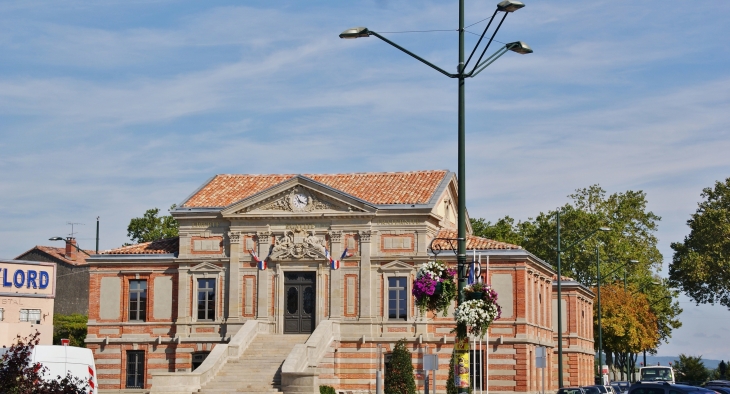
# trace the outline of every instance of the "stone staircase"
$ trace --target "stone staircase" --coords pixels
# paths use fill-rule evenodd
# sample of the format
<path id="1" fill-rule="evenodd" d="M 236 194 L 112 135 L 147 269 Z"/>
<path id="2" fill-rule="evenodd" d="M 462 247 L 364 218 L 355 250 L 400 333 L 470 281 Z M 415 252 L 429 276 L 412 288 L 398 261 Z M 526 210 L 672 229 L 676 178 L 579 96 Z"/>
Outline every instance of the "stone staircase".
<path id="1" fill-rule="evenodd" d="M 301 344 L 305 343 L 309 335 L 258 334 L 239 359 L 228 360 L 215 377 L 200 389 L 198 393 L 280 393 L 281 381 L 281 366 L 288 355 L 296 344 Z"/>

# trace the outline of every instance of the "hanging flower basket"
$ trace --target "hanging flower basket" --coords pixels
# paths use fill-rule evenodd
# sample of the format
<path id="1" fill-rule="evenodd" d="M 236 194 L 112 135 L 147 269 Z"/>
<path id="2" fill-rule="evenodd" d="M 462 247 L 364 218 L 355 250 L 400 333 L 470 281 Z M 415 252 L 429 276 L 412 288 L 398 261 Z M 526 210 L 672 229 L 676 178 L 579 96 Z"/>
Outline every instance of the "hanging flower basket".
<path id="1" fill-rule="evenodd" d="M 466 325 L 470 333 L 482 337 L 487 333 L 489 327 L 493 321 L 501 317 L 501 308 L 497 302 L 497 292 L 488 286 L 481 284 L 474 284 L 463 289 L 468 296 L 470 293 L 472 298 L 478 293 L 482 293 L 481 298 L 471 299 L 460 304 L 456 309 L 454 313 L 455 320 Z M 479 285 L 481 291 L 475 291 L 476 285 Z"/>
<path id="2" fill-rule="evenodd" d="M 456 271 L 447 267 L 442 261 L 435 261 L 426 263 L 420 267 L 413 283 L 412 293 L 416 299 L 416 303 L 422 315 L 428 310 L 436 313 L 441 312 L 446 316 L 452 301 L 456 298 L 457 292 L 457 288 L 454 280 Z"/>

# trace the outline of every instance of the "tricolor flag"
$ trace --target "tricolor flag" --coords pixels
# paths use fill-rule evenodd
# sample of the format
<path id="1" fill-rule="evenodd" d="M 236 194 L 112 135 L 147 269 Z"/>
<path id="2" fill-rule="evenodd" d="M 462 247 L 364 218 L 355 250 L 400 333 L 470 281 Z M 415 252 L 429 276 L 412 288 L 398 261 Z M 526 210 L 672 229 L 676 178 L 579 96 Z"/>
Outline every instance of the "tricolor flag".
<path id="1" fill-rule="evenodd" d="M 350 252 L 349 254 L 346 247 L 342 254 L 340 260 L 336 260 L 332 259 L 329 250 L 325 248 L 325 254 L 327 259 L 330 264 L 330 268 L 334 270 L 336 270 L 340 268 L 341 264 L 341 260 L 343 260 L 348 257 L 351 257 L 352 255 Z"/>
<path id="2" fill-rule="evenodd" d="M 261 260 L 254 251 L 253 249 L 249 249 L 250 253 L 252 257 L 257 263 L 259 270 L 266 270 L 267 268 L 267 264 L 266 260 L 268 259 Z"/>

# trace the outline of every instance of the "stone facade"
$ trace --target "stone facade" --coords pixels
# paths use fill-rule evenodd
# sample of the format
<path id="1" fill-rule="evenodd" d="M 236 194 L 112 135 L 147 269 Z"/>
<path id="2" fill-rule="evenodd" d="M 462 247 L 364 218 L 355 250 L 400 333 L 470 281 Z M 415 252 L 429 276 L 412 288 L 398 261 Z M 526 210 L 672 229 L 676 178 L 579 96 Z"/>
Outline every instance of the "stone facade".
<path id="1" fill-rule="evenodd" d="M 339 391 L 374 392 L 378 344 L 386 354 L 399 339 L 405 338 L 412 348 L 415 368 L 421 368 L 423 353 L 439 354 L 438 391 L 444 392 L 450 354 L 454 344 L 452 317 L 420 315 L 411 296 L 411 283 L 419 265 L 435 258 L 428 249 L 433 238 L 454 238 L 456 215 L 456 178 L 448 171 L 423 171 L 419 172 L 322 175 L 216 176 L 171 212 L 180 224 L 179 238 L 121 248 L 90 257 L 88 346 L 95 352 L 100 389 L 107 392 L 158 390 L 154 384 L 172 371 L 186 377 L 194 362 L 218 345 L 230 346 L 241 341 L 239 331 L 250 321 L 263 323 L 275 334 L 315 332 L 322 356 L 307 355 L 308 366 L 307 384 L 330 384 Z M 483 277 L 498 290 L 504 315 L 493 326 L 480 349 L 489 360 L 489 377 L 482 382 L 495 392 L 539 392 L 541 375 L 534 362 L 536 346 L 547 346 L 549 366 L 555 362 L 553 318 L 553 272 L 547 264 L 517 246 L 470 236 L 467 246 L 489 260 L 489 270 Z M 592 323 L 571 348 L 578 362 L 593 355 Z M 574 292 L 565 291 L 564 299 L 572 305 L 574 293 L 589 302 L 575 305 L 581 309 L 593 301 L 591 293 L 579 285 Z M 353 255 L 343 258 L 339 269 L 332 269 L 324 256 L 328 250 L 335 259 L 346 250 Z M 455 266 L 455 254 L 443 251 L 437 258 Z M 556 372 L 548 370 L 546 390 L 554 390 Z M 267 261 L 267 269 L 260 269 L 251 251 Z M 284 365 L 299 363 L 296 347 Z M 574 312 L 567 313 L 569 331 L 583 324 L 572 324 Z M 139 374 L 130 376 L 129 367 L 142 369 Z M 392 318 L 390 307 L 399 309 Z M 576 372 L 577 382 L 584 378 Z"/>

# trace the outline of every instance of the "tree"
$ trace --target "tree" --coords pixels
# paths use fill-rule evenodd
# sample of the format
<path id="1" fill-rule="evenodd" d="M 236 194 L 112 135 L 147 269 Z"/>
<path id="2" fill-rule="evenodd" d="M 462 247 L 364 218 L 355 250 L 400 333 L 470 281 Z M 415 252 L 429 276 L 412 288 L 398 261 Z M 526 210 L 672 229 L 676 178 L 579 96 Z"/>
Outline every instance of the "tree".
<path id="1" fill-rule="evenodd" d="M 54 325 L 53 342 L 54 345 L 61 345 L 61 339 L 69 339 L 69 346 L 85 347 L 84 341 L 87 335 L 87 330 L 88 316 L 79 314 L 64 315 L 60 314 L 54 314 L 53 327 Z"/>
<path id="2" fill-rule="evenodd" d="M 717 370 L 719 374 L 719 378 L 721 379 L 725 379 L 727 374 L 727 364 L 722 359 L 718 366 Z"/>
<path id="3" fill-rule="evenodd" d="M 416 394 L 416 387 L 414 377 L 414 372 L 412 363 L 411 352 L 406 348 L 405 338 L 396 343 L 391 356 L 390 362 L 386 364 L 384 387 L 384 394 Z"/>
<path id="4" fill-rule="evenodd" d="M 713 304 L 717 302 L 726 307 L 730 308 L 730 177 L 723 182 L 717 181 L 713 188 L 704 188 L 700 196 L 705 200 L 698 204 L 698 209 L 687 222 L 690 229 L 689 235 L 685 237 L 683 242 L 672 243 L 671 247 L 674 251 L 673 260 L 669 267 L 669 277 L 671 282 L 696 302 Z"/>
<path id="5" fill-rule="evenodd" d="M 631 355 L 655 348 L 659 341 L 659 333 L 657 329 L 658 322 L 656 317 L 652 312 L 645 296 L 640 293 L 632 295 L 631 288 L 624 289 L 622 284 L 607 284 L 601 286 L 601 314 L 602 318 L 603 348 L 606 353 L 608 365 L 617 365 L 620 371 L 626 371 L 626 366 L 632 364 Z M 594 332 L 598 335 L 598 310 L 594 314 Z M 599 308 L 596 302 L 595 309 Z M 592 291 L 597 292 L 596 287 Z"/>
<path id="6" fill-rule="evenodd" d="M 84 394 L 88 392 L 88 385 L 80 379 L 69 374 L 64 377 L 59 376 L 52 380 L 46 380 L 47 368 L 38 363 L 32 363 L 31 358 L 32 350 L 40 342 L 39 335 L 38 331 L 26 338 L 17 337 L 17 341 L 2 355 L 0 373 L 0 393 L 17 394 Z"/>
<path id="7" fill-rule="evenodd" d="M 613 280 L 605 276 L 614 270 L 615 275 L 623 275 L 624 269 L 617 269 L 631 260 L 639 260 L 638 264 L 625 265 L 629 283 L 646 286 L 642 290 L 650 303 L 659 302 L 652 309 L 657 317 L 661 340 L 666 341 L 671 337 L 672 330 L 682 326 L 677 317 L 681 311 L 678 303 L 666 300 L 662 297 L 678 295 L 664 282 L 659 286 L 648 287 L 648 283 L 655 281 L 654 272 L 660 269 L 663 258 L 657 247 L 656 231 L 661 218 L 647 209 L 646 194 L 642 191 L 628 191 L 609 195 L 598 185 L 585 187 L 568 196 L 572 201 L 559 208 L 560 213 L 562 256 L 562 274 L 573 278 L 587 286 L 592 286 L 596 279 L 596 245 L 599 249 L 603 282 Z M 517 222 L 508 215 L 492 224 L 484 219 L 472 219 L 471 223 L 475 235 L 519 245 L 556 267 L 557 255 L 556 249 L 557 237 L 556 209 L 546 213 L 540 212 L 536 217 Z M 611 231 L 598 233 L 582 242 L 576 243 L 600 227 L 609 227 Z M 573 248 L 565 249 L 574 244 Z"/>
<path id="8" fill-rule="evenodd" d="M 131 219 L 127 229 L 128 235 L 133 242 L 140 243 L 154 241 L 167 238 L 172 238 L 178 236 L 178 222 L 170 215 L 158 217 L 160 210 L 156 208 L 146 210 L 144 217 Z M 177 206 L 173 204 L 170 208 L 170 212 Z"/>
<path id="9" fill-rule="evenodd" d="M 679 360 L 674 363 L 673 369 L 676 375 L 676 380 L 693 384 L 700 384 L 705 382 L 709 376 L 709 372 L 705 367 L 702 361 L 702 356 L 695 357 L 682 354 L 679 355 Z"/>

